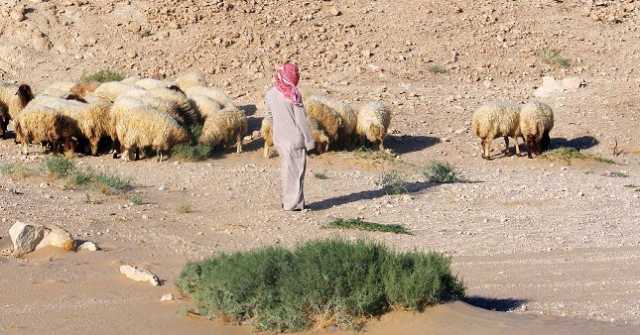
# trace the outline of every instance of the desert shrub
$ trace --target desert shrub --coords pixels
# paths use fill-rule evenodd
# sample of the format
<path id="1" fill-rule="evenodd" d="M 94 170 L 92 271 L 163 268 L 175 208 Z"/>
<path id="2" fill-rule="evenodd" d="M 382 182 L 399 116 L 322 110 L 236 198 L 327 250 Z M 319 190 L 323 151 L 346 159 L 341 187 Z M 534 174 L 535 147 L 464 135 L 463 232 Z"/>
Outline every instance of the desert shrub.
<path id="1" fill-rule="evenodd" d="M 546 48 L 540 51 L 539 54 L 543 62 L 550 65 L 556 65 L 563 68 L 567 68 L 570 67 L 571 63 L 569 59 L 562 56 L 559 50 L 551 49 Z"/>
<path id="2" fill-rule="evenodd" d="M 102 172 L 98 173 L 90 169 L 82 170 L 76 170 L 71 174 L 70 174 L 67 180 L 68 186 L 80 188 L 94 188 L 105 194 L 113 194 L 127 192 L 132 188 L 131 180 L 114 175 Z"/>
<path id="3" fill-rule="evenodd" d="M 187 203 L 183 203 L 177 206 L 176 211 L 177 212 L 181 214 L 185 214 L 192 213 L 193 211 L 191 204 Z"/>
<path id="4" fill-rule="evenodd" d="M 84 74 L 81 77 L 81 82 L 89 82 L 94 81 L 102 83 L 107 82 L 115 81 L 119 81 L 124 80 L 125 76 L 117 72 L 111 70 L 105 69 L 107 70 L 100 70 L 94 73 Z"/>
<path id="5" fill-rule="evenodd" d="M 615 161 L 598 155 L 592 154 L 584 153 L 577 149 L 572 147 L 560 147 L 544 153 L 541 157 L 551 160 L 560 160 L 565 162 L 569 164 L 574 160 L 591 160 L 607 164 L 615 164 Z"/>
<path id="6" fill-rule="evenodd" d="M 121 192 L 129 190 L 131 188 L 131 184 L 130 180 L 114 175 L 104 173 L 100 173 L 95 176 L 95 183 L 103 189 L 106 188 L 111 192 Z"/>
<path id="7" fill-rule="evenodd" d="M 31 176 L 37 173 L 37 171 L 31 167 L 27 166 L 26 164 L 20 163 L 7 163 L 5 164 L 0 164 L 0 173 L 3 175 L 18 179 L 23 179 Z"/>
<path id="8" fill-rule="evenodd" d="M 434 74 L 443 74 L 448 72 L 446 68 L 443 66 L 439 64 L 434 64 L 428 67 L 429 71 L 430 72 Z"/>
<path id="9" fill-rule="evenodd" d="M 131 195 L 129 198 L 129 202 L 134 205 L 137 206 L 144 204 L 144 203 L 143 199 L 141 195 L 136 193 L 136 194 Z"/>
<path id="10" fill-rule="evenodd" d="M 367 231 L 382 232 L 388 232 L 398 234 L 402 234 L 411 235 L 411 233 L 405 226 L 397 224 L 381 224 L 377 223 L 367 222 L 360 218 L 354 219 L 337 219 L 329 223 L 325 226 L 326 228 L 343 229 L 351 229 Z"/>
<path id="11" fill-rule="evenodd" d="M 393 306 L 419 311 L 426 306 L 460 298 L 464 295 L 463 284 L 451 273 L 449 259 L 437 253 L 396 253 L 377 243 L 361 241 L 326 240 L 303 243 L 291 251 L 280 247 L 267 247 L 245 252 L 222 254 L 201 262 L 186 264 L 177 282 L 178 287 L 185 293 L 190 295 L 198 305 L 200 313 L 209 316 L 223 315 L 237 321 L 251 320 L 258 330 L 283 331 L 295 331 L 307 328 L 320 319 L 337 321 L 338 325 L 345 328 L 358 323 L 359 319 L 383 314 Z"/>
<path id="12" fill-rule="evenodd" d="M 460 180 L 458 179 L 457 173 L 453 167 L 447 163 L 435 161 L 432 161 L 423 172 L 424 176 L 427 177 L 430 182 L 437 183 L 454 183 Z"/>
<path id="13" fill-rule="evenodd" d="M 72 161 L 62 156 L 56 156 L 52 156 L 47 158 L 44 163 L 47 171 L 50 175 L 59 178 L 65 177 L 69 175 L 74 169 L 74 165 Z"/>
<path id="14" fill-rule="evenodd" d="M 211 158 L 213 154 L 214 148 L 209 145 L 198 144 L 198 140 L 202 132 L 202 125 L 196 125 L 189 128 L 190 139 L 190 143 L 186 144 L 180 144 L 173 147 L 171 152 L 171 156 L 176 159 L 184 161 L 202 161 Z"/>
<path id="15" fill-rule="evenodd" d="M 395 195 L 408 193 L 407 185 L 408 185 L 401 173 L 395 170 L 388 172 L 384 172 L 381 174 L 377 183 L 381 188 L 387 195 Z"/>

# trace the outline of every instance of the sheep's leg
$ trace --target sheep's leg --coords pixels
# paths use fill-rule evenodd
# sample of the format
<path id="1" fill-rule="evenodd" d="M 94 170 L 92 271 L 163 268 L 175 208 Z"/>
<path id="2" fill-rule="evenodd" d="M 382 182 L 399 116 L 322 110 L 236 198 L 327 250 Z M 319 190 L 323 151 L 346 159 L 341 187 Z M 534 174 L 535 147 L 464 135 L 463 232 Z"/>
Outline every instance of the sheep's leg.
<path id="1" fill-rule="evenodd" d="M 509 146 L 509 139 L 506 135 L 504 138 L 505 146 L 504 152 L 505 156 L 509 156 L 510 155 Z"/>
<path id="2" fill-rule="evenodd" d="M 527 155 L 529 159 L 532 159 L 532 153 L 534 150 L 534 141 L 530 140 L 532 139 L 528 139 L 524 142 L 526 143 Z"/>
<path id="3" fill-rule="evenodd" d="M 516 137 L 518 136 L 514 137 L 515 145 L 516 155 L 519 157 L 521 154 L 519 145 L 518 141 L 518 137 Z"/>
<path id="4" fill-rule="evenodd" d="M 28 149 L 28 144 L 24 143 L 22 143 L 21 146 L 21 153 L 26 156 L 29 154 Z"/>
<path id="5" fill-rule="evenodd" d="M 270 157 L 270 147 L 265 142 L 263 149 L 263 155 L 265 159 L 269 159 Z"/>
<path id="6" fill-rule="evenodd" d="M 543 134 L 541 145 L 541 149 L 542 151 L 546 151 L 549 149 L 551 142 L 549 131 L 545 131 Z"/>
<path id="7" fill-rule="evenodd" d="M 492 141 L 487 139 L 485 142 L 485 148 L 484 146 L 485 154 L 485 159 L 490 160 L 491 160 L 491 143 Z"/>
<path id="8" fill-rule="evenodd" d="M 243 145 L 242 140 L 242 135 L 238 134 L 240 135 L 237 135 L 236 142 L 237 149 L 236 152 L 238 153 L 242 153 L 243 150 L 242 145 Z"/>
<path id="9" fill-rule="evenodd" d="M 379 146 L 379 150 L 382 151 L 386 150 L 385 149 L 384 144 L 384 139 L 383 139 L 381 140 L 380 141 Z"/>

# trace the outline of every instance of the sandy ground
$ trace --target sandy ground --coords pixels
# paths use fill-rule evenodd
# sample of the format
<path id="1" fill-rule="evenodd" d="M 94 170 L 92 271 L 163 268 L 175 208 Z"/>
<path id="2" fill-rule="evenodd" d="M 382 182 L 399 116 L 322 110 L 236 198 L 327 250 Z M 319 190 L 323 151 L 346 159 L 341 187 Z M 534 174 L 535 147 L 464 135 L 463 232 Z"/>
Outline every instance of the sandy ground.
<path id="1" fill-rule="evenodd" d="M 38 92 L 54 80 L 77 80 L 84 73 L 107 67 L 129 75 L 170 77 L 192 68 L 204 71 L 210 83 L 224 88 L 249 113 L 254 130 L 264 114 L 261 92 L 270 84 L 274 64 L 293 59 L 302 66 L 304 84 L 321 87 L 350 102 L 383 99 L 394 112 L 387 145 L 400 159 L 378 160 L 355 153 L 333 153 L 311 158 L 306 187 L 311 212 L 294 214 L 279 212 L 278 159 L 263 160 L 259 141 L 248 143 L 244 154 L 228 153 L 202 163 L 140 161 L 127 164 L 107 157 L 77 157 L 76 165 L 131 178 L 144 204 L 130 205 L 128 196 L 106 196 L 96 191 L 64 190 L 62 183 L 43 177 L 15 179 L 0 175 L 0 237 L 17 221 L 59 224 L 79 239 L 95 241 L 104 249 L 98 253 L 42 254 L 21 260 L 0 258 L 0 334 L 136 333 L 245 334 L 248 330 L 180 316 L 178 312 L 187 301 L 160 303 L 161 295 L 175 291 L 173 284 L 184 263 L 217 253 L 275 244 L 290 246 L 305 240 L 332 237 L 376 239 L 401 250 L 434 250 L 451 255 L 454 269 L 467 285 L 470 306 L 460 303 L 437 307 L 422 314 L 398 313 L 370 323 L 370 333 L 419 332 L 425 329 L 438 334 L 640 334 L 640 275 L 637 262 L 640 256 L 640 110 L 637 31 L 638 1 L 372 1 L 307 1 L 302 7 L 291 1 L 111 1 L 31 1 L 22 8 L 17 0 L 0 1 L 0 33 L 0 80 L 26 81 Z M 591 155 L 615 160 L 615 165 L 592 160 L 567 162 L 499 156 L 501 141 L 494 142 L 494 161 L 480 160 L 478 142 L 469 131 L 471 112 L 481 103 L 503 97 L 525 102 L 545 76 L 581 78 L 586 85 L 574 91 L 560 92 L 543 99 L 554 108 L 556 119 L 552 145 L 573 147 Z M 378 223 L 402 223 L 415 233 L 411 236 L 327 230 L 321 226 L 334 218 L 358 217 Z M 421 172 L 430 160 L 446 161 L 454 165 L 465 181 L 448 185 L 428 184 Z M 166 281 L 159 289 L 128 281 L 116 271 L 121 263 L 146 266 Z M 398 169 L 410 183 L 408 195 L 388 196 L 375 184 L 381 173 Z M 0 162 L 40 165 L 45 155 L 22 156 L 11 140 L 0 141 Z M 557 50 L 572 63 L 566 69 L 541 56 L 543 50 Z"/>

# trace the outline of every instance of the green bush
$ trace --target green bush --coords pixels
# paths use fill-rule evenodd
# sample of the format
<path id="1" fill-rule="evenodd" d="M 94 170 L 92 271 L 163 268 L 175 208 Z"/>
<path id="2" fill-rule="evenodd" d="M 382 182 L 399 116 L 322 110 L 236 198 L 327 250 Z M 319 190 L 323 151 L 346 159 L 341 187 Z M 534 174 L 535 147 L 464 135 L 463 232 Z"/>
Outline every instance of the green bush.
<path id="1" fill-rule="evenodd" d="M 48 173 L 56 178 L 60 178 L 68 176 L 74 169 L 74 165 L 72 161 L 62 156 L 53 156 L 48 158 L 45 162 L 45 166 Z"/>
<path id="2" fill-rule="evenodd" d="M 111 70 L 100 70 L 90 74 L 83 74 L 81 77 L 81 82 L 89 82 L 94 81 L 102 83 L 107 82 L 116 81 L 120 81 L 124 79 L 124 75 Z"/>
<path id="3" fill-rule="evenodd" d="M 453 167 L 447 163 L 433 161 L 426 169 L 423 173 L 425 177 L 427 177 L 430 182 L 442 184 L 443 183 L 454 183 L 459 181 L 457 174 Z"/>
<path id="4" fill-rule="evenodd" d="M 388 232 L 398 234 L 402 234 L 411 235 L 411 233 L 405 226 L 397 224 L 381 224 L 363 221 L 360 217 L 355 219 L 337 219 L 333 221 L 326 225 L 327 228 L 342 229 L 351 229 L 368 231 L 383 232 Z"/>
<path id="5" fill-rule="evenodd" d="M 5 164 L 0 164 L 0 173 L 7 176 L 18 179 L 23 179 L 31 176 L 37 173 L 34 169 L 22 163 L 9 163 Z"/>
<path id="6" fill-rule="evenodd" d="M 381 315 L 394 306 L 418 311 L 429 305 L 460 298 L 464 295 L 464 288 L 461 282 L 451 274 L 449 259 L 437 253 L 396 253 L 380 244 L 362 241 L 350 242 L 339 240 L 306 242 L 292 251 L 279 247 L 268 247 L 246 252 L 219 255 L 201 262 L 187 264 L 177 282 L 178 287 L 193 298 L 198 305 L 201 314 L 210 316 L 224 315 L 236 321 L 251 320 L 258 330 L 283 331 L 296 331 L 310 327 L 319 317 L 336 320 L 339 327 L 348 328 L 362 318 Z"/>
<path id="7" fill-rule="evenodd" d="M 200 145 L 202 144 L 194 145 L 181 144 L 173 147 L 171 153 L 172 158 L 185 161 L 202 161 L 207 159 L 211 157 L 213 153 L 213 148 L 208 145 Z"/>
<path id="8" fill-rule="evenodd" d="M 389 172 L 383 172 L 380 176 L 379 180 L 377 183 L 381 188 L 387 195 L 395 195 L 408 193 L 407 185 L 408 185 L 401 173 L 394 170 Z"/>

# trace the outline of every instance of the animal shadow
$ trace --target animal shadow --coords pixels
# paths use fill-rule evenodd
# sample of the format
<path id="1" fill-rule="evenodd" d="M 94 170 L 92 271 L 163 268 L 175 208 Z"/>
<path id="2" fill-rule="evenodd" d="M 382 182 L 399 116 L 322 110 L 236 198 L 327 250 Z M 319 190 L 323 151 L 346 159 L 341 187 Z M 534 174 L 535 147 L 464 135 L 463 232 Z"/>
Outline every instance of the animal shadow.
<path id="1" fill-rule="evenodd" d="M 527 304 L 528 300 L 524 299 L 516 299 L 512 298 L 500 299 L 475 296 L 470 297 L 465 297 L 463 301 L 475 307 L 493 311 L 504 312 L 509 312 L 517 309 L 522 306 Z"/>
<path id="2" fill-rule="evenodd" d="M 424 149 L 428 148 L 441 142 L 442 141 L 438 138 L 426 136 L 411 136 L 407 135 L 397 136 L 390 135 L 385 138 L 385 147 L 389 148 L 395 153 L 400 155 L 412 152 L 420 151 Z"/>
<path id="3" fill-rule="evenodd" d="M 565 138 L 554 138 L 551 140 L 550 149 L 554 149 L 562 147 L 569 147 L 581 150 L 589 149 L 599 144 L 599 141 L 595 137 L 589 136 L 582 136 L 569 140 Z"/>

